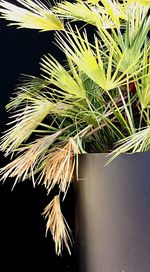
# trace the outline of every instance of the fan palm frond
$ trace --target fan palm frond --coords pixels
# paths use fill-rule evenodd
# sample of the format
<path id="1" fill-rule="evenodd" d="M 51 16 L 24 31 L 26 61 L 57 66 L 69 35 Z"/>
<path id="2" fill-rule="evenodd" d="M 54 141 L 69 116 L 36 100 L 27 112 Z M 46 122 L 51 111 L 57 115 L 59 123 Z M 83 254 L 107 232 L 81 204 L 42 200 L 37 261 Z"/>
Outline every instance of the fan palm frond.
<path id="1" fill-rule="evenodd" d="M 2 177 L 1 179 L 5 181 L 8 177 L 14 177 L 16 178 L 15 183 L 20 180 L 23 181 L 31 177 L 33 182 L 33 185 L 35 185 L 34 172 L 35 170 L 36 172 L 39 170 L 41 161 L 43 160 L 46 155 L 47 150 L 62 132 L 62 130 L 60 130 L 55 133 L 40 138 L 34 142 L 22 148 L 20 148 L 21 155 L 1 169 L 0 170 L 0 174 Z"/>
<path id="2" fill-rule="evenodd" d="M 84 73 L 102 88 L 105 89 L 107 84 L 107 80 L 105 74 L 104 65 L 100 52 L 99 48 L 96 50 L 97 56 L 95 56 L 95 54 L 90 46 L 90 44 L 88 41 L 86 33 L 83 38 L 79 32 L 77 28 L 76 30 L 77 34 L 70 28 L 69 30 L 69 34 L 67 33 L 66 32 L 66 36 L 62 36 L 59 34 L 57 34 L 57 42 L 61 49 L 65 52 L 66 56 L 70 58 L 79 68 L 82 73 Z"/>
<path id="3" fill-rule="evenodd" d="M 134 62 L 135 66 L 138 63 L 141 58 L 141 54 L 143 54 L 143 50 L 141 50 L 141 49 L 146 41 L 147 35 L 150 29 L 150 17 L 146 16 L 145 17 L 142 22 L 141 22 L 137 31 L 138 32 L 133 31 L 129 24 L 127 23 L 125 39 L 125 43 L 126 47 L 124 51 L 124 62 L 121 66 L 125 69 Z M 135 27 L 132 28 L 135 29 Z"/>
<path id="4" fill-rule="evenodd" d="M 101 0 L 102 4 L 104 5 L 106 14 L 108 14 L 110 17 L 112 21 L 115 26 L 116 27 L 120 26 L 120 19 L 122 16 L 123 15 L 121 11 L 121 8 L 119 8 L 119 5 L 117 1 L 115 2 L 112 0 Z"/>
<path id="5" fill-rule="evenodd" d="M 15 150 L 22 143 L 29 138 L 35 128 L 39 126 L 44 119 L 49 113 L 53 114 L 67 110 L 69 108 L 63 103 L 56 103 L 56 104 L 51 102 L 45 97 L 41 96 L 31 97 L 29 95 L 28 99 L 30 99 L 30 104 L 28 101 L 28 103 L 23 109 L 17 110 L 11 117 L 11 118 L 15 119 L 7 124 L 13 126 L 5 132 L 5 134 L 1 139 L 1 149 L 2 151 L 6 151 L 6 155 Z"/>
<path id="6" fill-rule="evenodd" d="M 119 148 L 118 146 L 110 155 L 110 158 L 108 162 L 109 163 L 113 160 L 119 155 L 123 153 L 132 152 L 130 153 L 141 152 L 145 152 L 150 151 L 150 127 L 148 126 L 144 128 L 143 128 L 139 131 L 136 132 L 128 137 L 125 138 L 121 140 L 117 143 L 117 147 L 119 144 Z"/>
<path id="7" fill-rule="evenodd" d="M 125 8 L 123 10 L 122 6 L 118 3 L 111 1 L 113 0 L 105 1 L 106 0 L 101 1 L 103 4 L 103 6 L 98 4 L 99 1 L 95 0 L 90 0 L 92 1 L 78 1 L 75 3 L 71 3 L 67 1 L 65 1 L 61 3 L 57 3 L 57 4 L 53 9 L 55 13 L 62 18 L 68 18 L 76 21 L 81 20 L 89 24 L 103 28 L 110 28 L 110 26 L 117 27 L 122 23 L 121 19 L 126 19 L 126 15 Z"/>
<path id="8" fill-rule="evenodd" d="M 97 5 L 95 4 L 98 4 L 99 0 L 88 0 L 87 2 Z M 79 0 L 81 1 L 83 0 Z"/>
<path id="9" fill-rule="evenodd" d="M 35 94 L 39 94 L 42 90 L 43 94 L 46 88 L 49 84 L 49 83 L 50 82 L 45 79 L 33 76 L 27 75 L 22 75 L 21 79 L 20 77 L 21 82 L 16 87 L 15 91 L 14 96 L 10 98 L 10 102 L 6 105 L 6 109 L 9 110 L 11 110 L 17 108 L 20 104 L 23 105 L 25 104 L 30 96 L 35 96 Z"/>
<path id="10" fill-rule="evenodd" d="M 144 50 L 143 62 L 142 63 L 143 67 L 145 67 L 145 69 L 143 69 L 142 74 L 141 82 L 138 82 L 137 87 L 136 85 L 137 91 L 137 93 L 142 110 L 142 111 L 146 109 L 147 108 L 149 108 L 150 104 L 150 45 L 149 43 L 145 43 Z"/>
<path id="11" fill-rule="evenodd" d="M 104 42 L 108 49 L 112 48 L 115 50 L 114 55 L 116 63 L 120 62 L 120 68 L 123 72 L 130 67 L 131 67 L 131 71 L 132 73 L 133 63 L 137 71 L 137 66 L 140 61 L 141 61 L 143 50 L 142 50 L 144 43 L 148 37 L 147 36 L 150 29 L 150 17 L 146 15 L 148 12 L 148 8 L 144 8 L 140 9 L 135 5 L 132 10 L 130 6 L 128 6 L 128 10 L 127 8 L 128 14 L 127 19 L 124 25 L 124 35 L 122 32 L 121 28 L 117 28 L 117 30 L 114 30 L 114 27 L 110 26 L 110 30 L 106 29 L 105 28 L 100 26 L 98 27 L 99 31 L 98 32 L 100 39 Z"/>
<path id="12" fill-rule="evenodd" d="M 53 187 L 57 184 L 59 185 L 60 191 L 66 194 L 66 193 L 73 178 L 75 166 L 75 156 L 80 153 L 78 146 L 75 141 L 71 137 L 68 142 L 63 144 L 62 144 L 53 150 L 50 150 L 49 154 L 48 154 L 46 159 L 43 161 L 42 168 L 43 168 L 41 177 L 39 183 L 41 183 L 42 182 L 45 186 L 48 192 L 50 192 Z"/>
<path id="13" fill-rule="evenodd" d="M 57 30 L 63 30 L 63 24 L 55 14 L 46 6 L 39 0 L 17 0 L 18 3 L 21 4 L 21 7 L 17 5 L 9 3 L 9 2 L 2 0 L 0 0 L 0 11 L 2 18 L 13 22 L 9 24 L 12 25 L 16 25 L 20 28 L 26 28 L 37 29 L 42 31 Z"/>
<path id="14" fill-rule="evenodd" d="M 53 57 L 49 54 L 50 55 L 46 56 L 42 59 L 41 66 L 41 70 L 47 74 L 46 79 L 49 80 L 50 83 L 53 84 L 71 96 L 76 96 L 74 97 L 84 99 L 86 98 L 86 94 L 79 76 L 78 76 L 77 72 L 74 74 L 72 75 L 76 77 L 75 78 L 70 75 L 68 71 L 66 71 L 64 67 Z"/>
<path id="15" fill-rule="evenodd" d="M 128 0 L 128 3 L 139 3 L 140 5 L 149 6 L 150 6 L 150 0 Z"/>
<path id="16" fill-rule="evenodd" d="M 92 6 L 87 4 L 82 1 L 79 1 L 75 3 L 71 3 L 67 1 L 65 1 L 61 3 L 57 3 L 57 4 L 53 9 L 56 14 L 62 18 L 69 18 L 73 20 L 81 20 L 85 22 L 93 25 L 96 26 L 98 22 L 101 24 L 101 19 L 99 14 L 97 10 L 92 7 Z"/>
<path id="17" fill-rule="evenodd" d="M 144 68 L 138 67 L 137 61 L 132 61 L 130 56 L 130 62 L 127 67 L 124 67 L 126 52 L 122 52 L 118 48 L 119 52 L 120 58 L 116 63 L 116 48 L 112 46 L 108 49 L 102 47 L 96 36 L 95 39 L 95 45 L 91 46 L 88 40 L 86 33 L 83 33 L 83 38 L 82 36 L 76 27 L 76 32 L 69 26 L 69 30 L 63 34 L 57 34 L 57 42 L 62 51 L 66 54 L 67 57 L 71 59 L 73 63 L 75 63 L 79 70 L 84 73 L 90 78 L 99 86 L 104 90 L 108 91 L 112 89 L 116 88 L 128 82 L 126 76 L 128 73 L 128 81 L 136 75 Z"/>
<path id="18" fill-rule="evenodd" d="M 73 245 L 72 244 L 72 240 L 70 234 L 70 229 L 61 211 L 60 204 L 60 199 L 59 195 L 56 195 L 52 201 L 47 205 L 43 213 L 43 215 L 47 221 L 46 230 L 46 234 L 47 234 L 49 229 L 52 234 L 55 245 L 55 250 L 58 256 L 59 255 L 60 255 L 62 251 L 63 246 L 63 242 L 64 243 L 70 255 L 71 253 L 69 244 Z"/>

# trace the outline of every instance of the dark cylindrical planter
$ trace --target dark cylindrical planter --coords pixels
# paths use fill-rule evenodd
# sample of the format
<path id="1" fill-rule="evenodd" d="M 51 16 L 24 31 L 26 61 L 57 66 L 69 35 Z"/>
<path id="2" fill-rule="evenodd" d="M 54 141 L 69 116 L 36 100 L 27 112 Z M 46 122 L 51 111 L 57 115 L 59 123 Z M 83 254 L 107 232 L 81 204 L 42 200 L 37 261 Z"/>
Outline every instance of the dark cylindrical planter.
<path id="1" fill-rule="evenodd" d="M 80 181 L 77 186 L 76 195 L 77 193 L 76 210 L 76 250 L 78 262 L 77 272 L 150 272 L 150 153 L 139 153 L 135 154 L 124 154 L 120 156 L 109 165 L 105 166 L 107 159 L 105 154 L 87 154 L 79 156 L 79 175 Z"/>

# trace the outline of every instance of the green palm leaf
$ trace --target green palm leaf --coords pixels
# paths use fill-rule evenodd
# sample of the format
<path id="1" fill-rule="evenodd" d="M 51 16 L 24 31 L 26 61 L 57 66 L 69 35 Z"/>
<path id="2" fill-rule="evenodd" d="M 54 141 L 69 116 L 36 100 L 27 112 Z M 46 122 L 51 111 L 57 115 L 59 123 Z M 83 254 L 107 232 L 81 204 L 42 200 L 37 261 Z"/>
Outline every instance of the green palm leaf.
<path id="1" fill-rule="evenodd" d="M 150 44 L 146 42 L 144 48 L 144 53 L 143 60 L 142 64 L 145 69 L 143 69 L 142 74 L 141 82 L 137 84 L 137 92 L 140 104 L 141 104 L 142 111 L 150 107 Z"/>
<path id="2" fill-rule="evenodd" d="M 6 155 L 13 151 L 18 147 L 25 141 L 27 140 L 32 133 L 41 123 L 48 114 L 57 114 L 60 112 L 67 111 L 68 107 L 68 106 L 62 103 L 53 103 L 50 101 L 45 97 L 41 96 L 31 97 L 29 95 L 27 105 L 23 108 L 19 110 L 16 110 L 14 114 L 10 117 L 15 119 L 7 124 L 13 126 L 5 132 L 5 134 L 1 139 L 1 149 L 2 151 L 6 151 Z"/>
<path id="3" fill-rule="evenodd" d="M 144 67 L 138 67 L 138 64 L 133 61 L 126 67 L 123 68 L 125 62 L 126 52 L 120 53 L 120 59 L 116 63 L 116 53 L 115 49 L 112 45 L 109 50 L 109 52 L 107 48 L 101 46 L 101 44 L 95 36 L 95 44 L 91 46 L 88 40 L 86 32 L 82 36 L 76 27 L 76 33 L 70 26 L 65 34 L 57 34 L 57 42 L 62 51 L 65 53 L 68 58 L 72 60 L 81 72 L 86 74 L 90 78 L 99 86 L 104 90 L 108 91 L 121 86 L 127 83 L 127 74 L 129 80 L 139 73 Z"/>
<path id="4" fill-rule="evenodd" d="M 95 26 L 99 23 L 100 25 L 102 21 L 100 15 L 98 11 L 94 10 L 94 8 L 89 4 L 82 1 L 79 1 L 75 3 L 71 3 L 67 1 L 65 1 L 61 3 L 57 3 L 57 4 L 53 9 L 56 14 L 60 17 L 64 19 L 69 18 L 69 19 L 77 21 L 77 20 L 81 20 L 85 22 L 93 25 Z"/>
<path id="5" fill-rule="evenodd" d="M 119 145 L 110 155 L 111 157 L 108 162 L 110 162 L 116 158 L 119 155 L 123 153 L 129 152 L 133 153 L 138 152 L 146 152 L 150 151 L 150 128 L 148 125 L 147 127 L 142 129 L 131 135 L 130 136 L 123 139 L 118 142 L 117 145 Z"/>
<path id="6" fill-rule="evenodd" d="M 9 24 L 12 25 L 16 25 L 21 28 L 26 28 L 37 29 L 42 31 L 57 30 L 63 30 L 63 24 L 55 14 L 46 6 L 39 0 L 18 0 L 16 1 L 24 7 L 22 7 L 15 5 L 3 0 L 1 0 L 0 3 L 0 11 L 2 18 L 13 22 Z"/>
<path id="7" fill-rule="evenodd" d="M 46 88 L 48 87 L 49 83 L 49 81 L 45 79 L 33 76 L 27 75 L 22 75 L 22 76 L 20 79 L 21 83 L 17 84 L 15 91 L 14 96 L 10 98 L 10 102 L 6 105 L 6 109 L 9 110 L 10 110 L 14 109 L 20 105 L 25 105 L 27 102 L 29 97 L 33 97 L 41 92 L 46 92 Z"/>
<path id="8" fill-rule="evenodd" d="M 53 84 L 68 94 L 72 97 L 84 99 L 86 98 L 86 94 L 81 80 L 73 66 L 72 67 L 73 76 L 72 77 L 66 69 L 53 57 L 49 54 L 50 55 L 46 56 L 42 59 L 41 66 L 41 70 L 46 73 L 46 76 L 43 76 L 52 84 Z"/>
<path id="9" fill-rule="evenodd" d="M 135 3 L 136 2 L 140 4 L 140 5 L 149 6 L 150 6 L 150 0 L 133 0 L 135 1 L 131 0 L 128 0 L 129 3 Z"/>
<path id="10" fill-rule="evenodd" d="M 67 1 L 63 1 L 62 3 L 57 3 L 57 4 L 53 9 L 55 13 L 62 18 L 68 18 L 76 21 L 81 20 L 89 24 L 91 24 L 97 27 L 98 26 L 102 28 L 110 28 L 110 26 L 116 27 L 120 26 L 121 23 L 122 25 L 122 19 L 126 19 L 127 15 L 125 7 L 118 2 L 115 2 L 111 0 L 107 1 L 105 0 L 101 1 L 102 3 L 103 4 L 99 4 L 97 0 L 83 1 L 80 0 L 74 3 L 71 3 Z"/>

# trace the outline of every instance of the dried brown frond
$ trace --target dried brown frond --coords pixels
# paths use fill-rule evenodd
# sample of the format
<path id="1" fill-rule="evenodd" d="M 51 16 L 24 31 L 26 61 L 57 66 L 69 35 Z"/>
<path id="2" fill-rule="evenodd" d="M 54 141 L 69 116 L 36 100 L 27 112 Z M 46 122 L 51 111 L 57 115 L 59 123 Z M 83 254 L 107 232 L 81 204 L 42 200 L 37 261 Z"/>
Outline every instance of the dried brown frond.
<path id="1" fill-rule="evenodd" d="M 19 150 L 24 152 L 18 157 L 0 170 L 0 174 L 2 175 L 2 179 L 5 181 L 8 177 L 16 177 L 16 182 L 21 179 L 23 181 L 29 177 L 32 177 L 33 184 L 35 183 L 34 180 L 34 169 L 37 172 L 40 165 L 41 160 L 43 159 L 46 154 L 46 152 L 51 144 L 54 142 L 57 137 L 61 134 L 62 130 L 61 130 L 53 134 L 45 136 L 37 140 L 28 146 L 27 146 Z"/>
<path id="2" fill-rule="evenodd" d="M 47 157 L 43 163 L 43 169 L 42 174 L 40 179 L 40 183 L 42 181 L 44 184 L 48 192 L 49 193 L 53 187 L 57 184 L 59 185 L 60 189 L 60 191 L 64 192 L 66 194 L 68 188 L 73 178 L 73 176 L 75 165 L 75 155 L 79 153 L 79 150 L 77 145 L 75 141 L 71 137 L 68 142 L 60 146 L 54 150 L 50 152 Z"/>
<path id="3" fill-rule="evenodd" d="M 72 241 L 70 235 L 70 229 L 61 211 L 60 204 L 60 198 L 58 194 L 57 196 L 55 196 L 53 200 L 48 204 L 44 210 L 43 214 L 45 218 L 46 220 L 47 218 L 46 232 L 46 236 L 49 229 L 52 234 L 55 245 L 55 250 L 57 255 L 60 255 L 62 251 L 63 245 L 64 243 L 70 255 L 71 253 L 69 245 L 70 243 L 72 246 Z"/>

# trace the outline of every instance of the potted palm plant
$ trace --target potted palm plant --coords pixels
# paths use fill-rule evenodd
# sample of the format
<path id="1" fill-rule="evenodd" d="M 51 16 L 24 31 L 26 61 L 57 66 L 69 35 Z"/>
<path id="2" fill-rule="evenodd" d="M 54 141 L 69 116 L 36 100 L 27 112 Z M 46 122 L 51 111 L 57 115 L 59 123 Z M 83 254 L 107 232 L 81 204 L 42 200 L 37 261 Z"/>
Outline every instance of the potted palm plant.
<path id="1" fill-rule="evenodd" d="M 43 215 L 47 219 L 46 232 L 51 231 L 55 244 L 56 254 L 61 255 L 63 243 L 71 254 L 71 240 L 69 227 L 61 211 L 60 201 L 64 200 L 72 180 L 81 180 L 77 188 L 79 192 L 76 222 L 77 236 L 77 244 L 82 257 L 79 263 L 81 271 L 102 271 L 106 272 L 125 271 L 149 271 L 150 263 L 150 238 L 145 239 L 136 243 L 141 233 L 142 226 L 136 230 L 137 223 L 141 221 L 146 224 L 143 230 L 148 233 L 150 225 L 149 200 L 150 190 L 147 184 L 150 155 L 146 152 L 150 150 L 150 44 L 148 36 L 150 27 L 149 0 L 125 0 L 121 1 L 105 0 L 91 0 L 63 1 L 51 6 L 45 1 L 35 0 L 16 0 L 15 4 L 4 0 L 0 0 L 0 8 L 1 16 L 20 28 L 30 28 L 45 31 L 55 30 L 55 42 L 65 56 L 65 64 L 60 63 L 55 57 L 49 54 L 42 57 L 40 62 L 41 72 L 41 77 L 24 76 L 21 84 L 17 86 L 16 93 L 5 108 L 10 111 L 12 120 L 9 128 L 1 138 L 1 150 L 7 155 L 13 154 L 12 161 L 1 169 L 2 181 L 10 177 L 15 177 L 15 182 L 31 179 L 34 185 L 43 184 L 49 194 L 54 187 L 58 188 L 58 193 L 45 208 Z M 83 24 L 75 24 L 79 20 Z M 141 165 L 145 167 L 141 172 Z M 123 153 L 135 153 L 133 155 Z M 134 173 L 138 175 L 133 178 Z"/>

